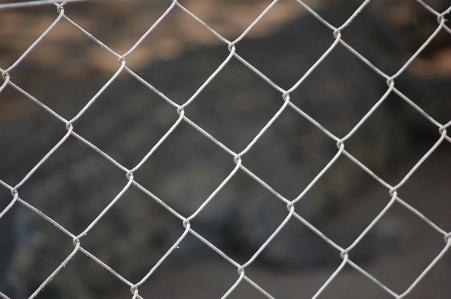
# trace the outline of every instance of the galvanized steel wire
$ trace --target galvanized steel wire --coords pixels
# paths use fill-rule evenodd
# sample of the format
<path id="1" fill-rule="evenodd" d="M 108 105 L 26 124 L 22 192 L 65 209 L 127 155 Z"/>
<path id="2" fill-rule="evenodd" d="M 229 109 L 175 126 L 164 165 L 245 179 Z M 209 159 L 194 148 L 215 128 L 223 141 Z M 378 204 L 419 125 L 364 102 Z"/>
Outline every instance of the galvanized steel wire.
<path id="1" fill-rule="evenodd" d="M 239 55 L 239 43 L 260 19 L 271 10 L 277 1 L 273 1 L 235 40 L 231 41 L 222 36 L 181 4 L 175 0 L 168 2 L 168 7 L 158 20 L 149 26 L 148 31 L 143 34 L 129 50 L 122 54 L 116 52 L 84 29 L 65 14 L 65 5 L 69 2 L 45 1 L 35 1 L 6 4 L 0 4 L 0 13 L 7 14 L 9 9 L 41 5 L 56 5 L 55 20 L 27 50 L 12 64 L 0 70 L 4 81 L 0 88 L 0 93 L 8 84 L 54 116 L 68 131 L 60 140 L 23 178 L 17 185 L 11 186 L 0 180 L 1 187 L 11 190 L 11 201 L 0 214 L 0 220 L 15 205 L 21 204 L 37 214 L 60 230 L 73 241 L 74 249 L 66 258 L 29 298 L 35 298 L 42 290 L 72 258 L 78 252 L 82 252 L 107 270 L 125 284 L 129 286 L 134 298 L 142 298 L 139 294 L 139 287 L 150 278 L 154 272 L 165 260 L 188 234 L 195 236 L 237 269 L 237 280 L 221 298 L 229 296 L 239 284 L 247 282 L 268 298 L 274 298 L 262 285 L 258 285 L 246 273 L 246 269 L 283 228 L 291 218 L 295 218 L 321 237 L 336 250 L 343 260 L 339 266 L 317 291 L 313 298 L 318 298 L 340 272 L 346 264 L 350 265 L 393 297 L 398 299 L 406 296 L 441 258 L 451 246 L 451 234 L 429 220 L 419 211 L 398 197 L 397 191 L 428 158 L 442 142 L 451 142 L 451 137 L 447 131 L 451 124 L 451 120 L 443 125 L 430 116 L 396 88 L 396 80 L 439 32 L 444 31 L 451 34 L 451 29 L 445 25 L 445 20 L 449 15 L 451 7 L 442 12 L 436 11 L 427 5 L 424 1 L 417 0 L 425 9 L 437 17 L 437 28 L 430 36 L 395 74 L 387 74 L 381 71 L 342 39 L 342 33 L 353 20 L 371 2 L 367 0 L 339 27 L 334 27 L 302 1 L 296 1 L 328 28 L 335 39 L 328 49 L 292 87 L 286 90 L 279 86 Z M 66 119 L 39 100 L 14 83 L 14 76 L 9 75 L 56 25 L 63 20 L 67 21 L 95 42 L 107 52 L 117 57 L 118 63 L 117 71 L 72 119 Z M 75 235 L 36 208 L 20 198 L 21 187 L 52 154 L 67 140 L 70 134 L 99 153 L 107 160 L 124 172 L 126 180 L 122 189 L 82 233 Z M 76 132 L 78 119 L 84 114 L 103 92 L 122 72 L 127 72 L 173 107 L 178 118 L 164 135 L 148 152 L 135 167 L 128 169 Z M 159 203 L 180 220 L 180 224 L 184 227 L 184 232 L 174 244 L 148 272 L 139 282 L 129 281 L 98 258 L 83 248 L 83 238 L 121 197 L 132 184 Z M 229 54 L 223 62 L 184 104 L 179 105 L 162 93 L 127 66 L 127 58 L 160 22 L 173 10 L 181 10 L 207 29 L 223 43 Z M 182 122 L 191 125 L 229 155 L 236 165 L 224 180 L 198 208 L 194 213 L 187 217 L 183 216 L 169 205 L 134 180 L 134 174 L 153 153 Z M 262 78 L 273 88 L 280 93 L 282 100 L 280 108 L 246 147 L 240 152 L 235 152 L 222 143 L 186 116 L 185 109 L 223 68 L 234 56 L 245 66 Z M 287 207 L 287 213 L 285 218 L 273 233 L 252 256 L 248 261 L 242 264 L 235 261 L 206 239 L 191 228 L 190 222 L 201 212 L 236 173 L 240 169 L 281 200 Z M 329 54 L 340 43 L 387 82 L 387 90 L 380 99 L 352 129 L 344 137 L 336 136 L 290 101 L 290 94 L 298 88 L 310 74 Z M 323 133 L 336 142 L 338 148 L 336 153 L 299 196 L 291 200 L 284 197 L 243 165 L 246 154 L 285 109 L 292 109 L 315 126 Z M 387 196 L 392 198 L 361 234 L 346 248 L 342 248 L 296 212 L 295 205 L 337 160 L 341 156 L 345 156 L 373 178 L 377 182 L 387 190 Z M 352 259 L 352 250 L 390 208 L 396 201 L 429 225 L 433 229 L 443 236 L 445 243 L 443 249 L 414 282 L 403 293 L 396 293 L 358 265 Z M 359 128 L 391 93 L 396 93 L 421 114 L 428 121 L 438 129 L 439 134 L 435 143 L 427 152 L 396 185 L 391 185 L 383 180 L 346 150 L 346 142 Z M 7 295 L 0 293 L 0 297 L 10 299 Z"/>

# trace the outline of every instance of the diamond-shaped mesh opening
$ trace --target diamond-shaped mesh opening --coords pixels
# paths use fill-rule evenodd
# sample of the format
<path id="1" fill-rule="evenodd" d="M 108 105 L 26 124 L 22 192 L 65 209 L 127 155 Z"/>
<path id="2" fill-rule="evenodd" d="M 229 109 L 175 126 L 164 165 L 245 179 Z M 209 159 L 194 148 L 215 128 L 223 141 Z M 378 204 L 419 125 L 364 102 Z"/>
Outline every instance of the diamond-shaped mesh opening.
<path id="1" fill-rule="evenodd" d="M 253 173 L 259 177 L 266 183 L 289 200 L 295 199 L 303 190 L 327 164 L 334 156 L 338 150 L 334 141 L 321 132 L 318 128 L 306 120 L 300 115 L 289 107 L 287 107 L 280 116 L 259 140 L 255 144 L 249 152 L 243 159 L 243 164 Z"/>
<path id="2" fill-rule="evenodd" d="M 293 98 L 292 102 L 332 133 L 341 138 L 350 132 L 358 123 L 383 96 L 386 92 L 388 88 L 383 79 L 372 71 L 369 67 L 359 60 L 341 45 L 337 45 L 333 50 L 315 69 L 293 93 Z M 324 112 L 324 107 L 328 107 L 327 112 Z"/>
<path id="3" fill-rule="evenodd" d="M 176 109 L 140 82 L 125 72 L 105 90 L 88 110 L 74 123 L 75 131 L 123 165 L 130 169 L 136 166 L 167 132 L 178 118 Z M 139 144 L 139 151 L 136 152 L 136 144 Z M 131 94 L 128 90 L 134 90 Z"/>
<path id="4" fill-rule="evenodd" d="M 232 156 L 224 151 L 213 142 L 187 123 L 182 122 L 173 132 L 155 151 L 143 165 L 136 171 L 135 178 L 141 185 L 160 198 L 185 217 L 193 214 L 218 186 L 222 183 L 235 167 Z M 154 169 L 163 170 L 155 173 Z"/>
<path id="5" fill-rule="evenodd" d="M 5 158 L 2 162 L 1 171 L 2 169 L 2 180 L 9 184 L 14 185 L 19 183 L 46 155 L 61 140 L 62 140 L 67 133 L 62 122 L 51 116 L 42 112 L 34 113 L 34 105 L 40 110 L 40 108 L 23 95 L 13 90 L 13 101 L 18 103 L 23 109 L 33 111 L 29 115 L 25 114 L 27 122 L 20 125 L 20 129 L 15 129 L 21 120 L 17 119 L 13 119 L 2 126 L 1 140 L 0 146 L 2 150 L 2 154 Z M 20 160 L 20 163 L 13 163 L 16 159 Z M 12 114 L 17 114 L 14 110 Z M 28 139 L 23 137 L 28 135 Z"/>
<path id="6" fill-rule="evenodd" d="M 62 116 L 69 119 L 77 113 L 113 75 L 115 70 L 103 70 L 93 63 L 86 63 L 91 54 L 92 48 L 99 48 L 97 44 L 66 20 L 62 19 L 43 38 L 13 70 L 9 71 L 12 82 L 22 87 L 25 91 Z M 120 66 L 115 56 L 105 52 L 102 58 L 112 65 L 116 64 L 116 70 Z M 54 73 L 59 74 L 49 85 L 48 77 L 52 77 Z M 65 36 L 67 40 L 61 40 L 61 36 Z"/>
<path id="7" fill-rule="evenodd" d="M 10 213 L 14 213 L 15 217 L 20 217 L 22 220 L 22 231 L 24 234 L 20 236 L 16 236 L 11 244 L 16 248 L 14 255 L 10 257 L 10 262 L 4 270 L 6 271 L 6 282 L 18 289 L 17 296 L 24 297 L 29 297 L 42 283 L 65 259 L 73 250 L 72 239 L 50 223 L 44 220 L 29 208 L 19 205 L 10 210 Z M 60 242 L 54 242 L 54 240 L 60 240 Z M 28 270 L 33 268 L 33 272 Z"/>
<path id="8" fill-rule="evenodd" d="M 31 7 L 18 10 L 12 10 L 2 18 L 2 25 L 0 29 L 0 33 L 2 41 L 1 50 L 2 48 L 2 55 L 0 59 L 1 63 L 1 67 L 5 67 L 14 63 L 26 50 L 52 23 L 55 19 L 55 14 L 56 8 L 51 6 L 38 6 L 36 7 Z"/>
<path id="9" fill-rule="evenodd" d="M 151 198 L 132 185 L 117 201 L 95 224 L 89 231 L 86 236 L 81 238 L 82 246 L 92 254 L 97 257 L 116 271 L 127 280 L 139 280 L 147 274 L 157 262 L 170 248 L 182 234 L 184 230 L 180 220 Z"/>
<path id="10" fill-rule="evenodd" d="M 289 29 L 281 33 L 271 34 L 263 39 L 245 39 L 237 44 L 237 53 L 254 67 L 280 87 L 286 89 L 288 89 L 294 85 L 334 42 L 332 34 L 328 29 L 317 20 L 309 15 L 305 18 L 291 23 L 287 25 Z M 275 61 L 284 61 L 279 64 Z"/>
<path id="11" fill-rule="evenodd" d="M 238 152 L 243 151 L 246 147 L 272 118 L 283 105 L 282 96 L 264 82 L 264 81 L 234 58 L 224 67 L 224 68 L 186 109 L 186 116 L 232 150 Z M 195 63 L 197 58 L 192 57 L 188 60 Z M 228 94 L 221 93 L 220 90 L 230 90 Z M 248 86 L 255 86 L 255 89 L 249 89 Z"/>
<path id="12" fill-rule="evenodd" d="M 139 72 L 144 80 L 145 80 L 174 102 L 181 105 L 191 99 L 201 87 L 226 59 L 229 55 L 226 46 L 222 48 L 209 48 L 207 56 L 195 51 L 188 51 L 176 59 L 167 62 L 163 61 L 158 61 L 147 69 Z M 203 96 L 202 91 L 198 97 Z M 197 98 L 193 98 L 195 103 Z"/>
<path id="13" fill-rule="evenodd" d="M 113 165 L 96 152 L 72 136 L 24 183 L 19 190 L 19 194 L 23 200 L 28 202 L 53 219 L 74 234 L 78 234 L 96 218 L 108 204 L 121 190 L 127 183 L 124 172 Z M 64 168 L 68 160 L 76 162 Z M 111 183 L 115 187 L 105 190 Z"/>
<path id="14" fill-rule="evenodd" d="M 381 234 L 389 228 L 392 232 L 396 232 L 396 239 L 392 238 L 390 247 L 386 249 L 391 263 L 385 268 L 379 268 L 362 264 L 361 267 L 366 271 L 370 272 L 377 279 L 392 290 L 398 293 L 402 293 L 407 290 L 443 249 L 443 239 L 440 233 L 436 232 L 426 223 L 397 203 L 387 213 L 373 229 Z M 429 288 L 428 284 L 420 284 L 417 291 L 422 292 L 422 288 Z M 375 247 L 381 250 L 384 245 L 388 245 L 387 241 L 385 244 Z M 427 249 L 422 248 L 425 241 L 428 244 Z M 428 283 L 437 283 L 433 279 Z"/>

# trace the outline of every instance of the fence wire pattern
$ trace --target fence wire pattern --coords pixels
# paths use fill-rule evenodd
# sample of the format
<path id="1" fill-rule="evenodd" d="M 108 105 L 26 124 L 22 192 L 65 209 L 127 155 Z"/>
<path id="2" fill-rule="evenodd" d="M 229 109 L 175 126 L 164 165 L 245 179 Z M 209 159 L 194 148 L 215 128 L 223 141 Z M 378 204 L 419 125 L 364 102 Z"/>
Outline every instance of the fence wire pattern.
<path id="1" fill-rule="evenodd" d="M 292 87 L 286 90 L 275 84 L 271 79 L 254 67 L 239 55 L 240 42 L 261 19 L 276 4 L 275 0 L 234 40 L 226 39 L 177 1 L 169 2 L 166 10 L 155 23 L 149 25 L 149 29 L 135 43 L 129 50 L 122 54 L 116 52 L 65 15 L 65 4 L 78 1 L 59 2 L 43 0 L 5 4 L 0 4 L 0 13 L 5 14 L 11 9 L 34 6 L 55 5 L 56 9 L 55 20 L 27 50 L 11 65 L 1 69 L 3 82 L 0 88 L 0 93 L 9 85 L 24 95 L 62 123 L 68 131 L 64 136 L 23 178 L 18 184 L 11 186 L 0 179 L 1 186 L 10 190 L 12 197 L 11 201 L 0 213 L 0 218 L 7 214 L 14 205 L 23 205 L 53 225 L 73 241 L 74 249 L 66 258 L 29 298 L 35 298 L 44 288 L 71 260 L 78 252 L 82 252 L 111 273 L 130 288 L 133 299 L 142 298 L 139 293 L 140 286 L 149 279 L 156 270 L 178 246 L 188 234 L 192 234 L 237 269 L 238 274 L 235 282 L 221 298 L 227 298 L 239 284 L 248 283 L 268 298 L 273 298 L 263 285 L 259 285 L 246 274 L 246 269 L 278 234 L 290 219 L 295 218 L 315 233 L 336 250 L 342 261 L 339 266 L 317 291 L 313 298 L 318 298 L 340 272 L 347 263 L 394 298 L 405 298 L 445 254 L 451 246 L 451 234 L 426 218 L 422 213 L 398 197 L 397 191 L 428 158 L 442 142 L 451 142 L 451 137 L 446 131 L 451 125 L 451 120 L 444 124 L 435 120 L 396 88 L 396 80 L 441 30 L 451 35 L 451 30 L 444 22 L 450 17 L 451 7 L 444 11 L 436 11 L 421 0 L 416 1 L 437 18 L 437 28 L 407 61 L 395 74 L 387 74 L 383 72 L 355 50 L 342 39 L 342 33 L 358 15 L 369 4 L 370 0 L 364 1 L 352 15 L 340 27 L 334 27 L 302 1 L 295 1 L 328 28 L 335 39 L 328 49 Z M 118 61 L 117 71 L 77 114 L 70 119 L 64 118 L 32 95 L 26 92 L 26 86 L 22 87 L 15 84 L 14 79 L 10 74 L 59 22 L 68 22 L 96 43 L 106 52 L 115 56 Z M 20 194 L 21 187 L 27 182 L 52 154 L 54 154 L 71 135 L 87 145 L 121 170 L 125 175 L 127 181 L 123 188 L 84 231 L 77 236 L 32 205 L 21 199 Z M 128 169 L 116 161 L 96 146 L 77 133 L 77 121 L 122 72 L 127 72 L 173 107 L 178 116 L 177 120 L 161 139 L 154 145 L 135 167 Z M 100 259 L 83 248 L 83 238 L 121 197 L 132 184 L 138 188 L 150 198 L 160 204 L 179 219 L 184 228 L 184 232 L 173 245 L 148 272 L 142 279 L 136 282 L 129 281 Z M 181 10 L 208 30 L 222 42 L 229 52 L 227 57 L 187 101 L 181 105 L 174 102 L 127 66 L 127 58 L 160 23 L 164 18 L 174 10 Z M 159 198 L 134 180 L 134 174 L 149 158 L 155 151 L 182 122 L 186 122 L 204 135 L 213 143 L 227 153 L 236 165 L 227 177 L 196 210 L 192 215 L 185 217 L 166 203 L 164 198 Z M 283 102 L 279 110 L 242 151 L 235 152 L 188 118 L 184 111 L 233 57 L 237 59 L 279 92 Z M 192 229 L 190 223 L 216 196 L 240 168 L 253 179 L 280 199 L 287 208 L 286 218 L 246 263 L 241 264 L 232 259 L 203 236 Z M 386 92 L 366 114 L 344 137 L 336 136 L 326 129 L 314 119 L 290 101 L 290 94 L 298 88 L 304 81 L 338 44 L 342 45 L 388 83 Z M 391 199 L 388 203 L 350 246 L 343 248 L 330 239 L 296 212 L 296 204 L 328 170 L 341 155 L 346 157 L 371 176 L 386 189 Z M 286 108 L 291 109 L 310 122 L 337 144 L 336 154 L 296 198 L 290 199 L 284 197 L 244 166 L 246 154 Z M 443 236 L 445 245 L 441 251 L 403 293 L 396 293 L 358 265 L 352 259 L 352 250 L 373 227 L 395 202 L 399 203 Z M 395 93 L 438 129 L 439 135 L 437 141 L 396 185 L 390 185 L 348 152 L 345 147 L 347 141 L 393 92 Z M 0 292 L 0 297 L 10 299 L 7 295 Z"/>

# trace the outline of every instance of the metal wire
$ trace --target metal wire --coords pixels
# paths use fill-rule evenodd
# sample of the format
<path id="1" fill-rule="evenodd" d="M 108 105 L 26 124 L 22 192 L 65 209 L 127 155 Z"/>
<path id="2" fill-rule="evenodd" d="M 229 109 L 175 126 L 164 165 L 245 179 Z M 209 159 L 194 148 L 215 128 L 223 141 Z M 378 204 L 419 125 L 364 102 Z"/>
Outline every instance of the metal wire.
<path id="1" fill-rule="evenodd" d="M 26 50 L 14 63 L 1 70 L 4 81 L 0 88 L 0 94 L 8 84 L 61 122 L 67 131 L 63 138 L 29 171 L 17 185 L 11 186 L 0 179 L 0 184 L 11 192 L 12 200 L 0 214 L 0 219 L 6 215 L 14 205 L 21 204 L 53 225 L 73 240 L 74 248 L 64 261 L 58 266 L 29 298 L 35 298 L 42 290 L 78 252 L 83 253 L 131 288 L 133 298 L 142 298 L 138 293 L 141 286 L 167 258 L 188 234 L 193 235 L 238 270 L 237 280 L 229 288 L 222 298 L 228 297 L 239 284 L 246 282 L 268 298 L 274 297 L 265 290 L 265 286 L 259 286 L 245 273 L 246 269 L 278 234 L 290 219 L 296 219 L 323 239 L 336 250 L 343 260 L 339 266 L 317 291 L 313 298 L 318 298 L 347 264 L 354 268 L 394 298 L 404 298 L 424 277 L 433 266 L 438 262 L 451 246 L 451 234 L 428 219 L 419 211 L 398 197 L 397 191 L 430 156 L 443 141 L 451 141 L 446 129 L 451 123 L 442 124 L 430 116 L 395 87 L 396 80 L 433 39 L 440 32 L 451 32 L 444 22 L 451 12 L 451 7 L 443 12 L 437 12 L 424 2 L 417 0 L 428 11 L 437 17 L 438 27 L 395 74 L 386 74 L 373 65 L 370 61 L 347 44 L 341 35 L 370 1 L 364 1 L 339 28 L 333 26 L 301 0 L 295 1 L 325 25 L 335 40 L 323 54 L 291 88 L 285 90 L 277 85 L 268 77 L 239 55 L 239 43 L 250 31 L 276 4 L 277 0 L 271 2 L 252 23 L 233 42 L 226 39 L 179 2 L 175 0 L 168 2 L 168 7 L 165 11 L 134 44 L 128 51 L 121 55 L 65 15 L 64 10 L 65 3 L 54 3 L 58 1 L 35 1 L 6 4 L 0 4 L 0 12 L 5 13 L 7 9 L 44 5 L 55 5 L 57 8 L 55 21 Z M 64 19 L 102 47 L 104 51 L 117 57 L 120 64 L 113 76 L 72 119 L 67 120 L 42 102 L 14 83 L 14 77 L 11 73 L 59 22 Z M 22 186 L 51 155 L 67 140 L 70 134 L 97 152 L 126 175 L 127 181 L 123 188 L 78 237 L 39 210 L 20 198 L 19 194 Z M 134 168 L 129 169 L 122 165 L 76 132 L 77 126 L 76 122 L 91 106 L 104 91 L 124 70 L 140 81 L 146 87 L 172 106 L 179 116 L 171 127 Z M 184 232 L 146 275 L 136 283 L 130 282 L 113 269 L 83 247 L 83 238 L 121 197 L 132 184 L 175 216 L 184 228 Z M 160 23 L 169 13 L 179 9 L 212 33 L 231 52 L 223 62 L 182 106 L 177 104 L 133 71 L 127 65 L 127 58 L 138 46 Z M 230 161 L 236 164 L 231 172 L 190 217 L 184 217 L 175 209 L 134 180 L 133 175 L 177 127 L 182 121 L 190 125 L 206 137 L 220 149 L 230 155 Z M 266 81 L 270 87 L 279 93 L 284 101 L 277 112 L 241 152 L 236 153 L 186 116 L 185 109 L 195 100 L 197 96 L 229 62 L 233 57 Z M 281 200 L 280 204 L 287 205 L 288 211 L 286 217 L 248 261 L 242 264 L 235 261 L 204 237 L 191 228 L 190 222 L 208 205 L 240 168 L 245 173 Z M 387 80 L 388 88 L 385 94 L 345 136 L 341 138 L 326 130 L 321 124 L 289 100 L 291 95 L 340 42 L 348 51 L 362 61 L 379 76 Z M 251 148 L 281 114 L 286 109 L 291 109 L 310 122 L 338 145 L 338 151 L 301 193 L 293 200 L 285 198 L 272 187 L 244 166 L 245 156 Z M 346 141 L 350 138 L 391 93 L 396 93 L 429 122 L 440 129 L 440 138 L 396 185 L 392 186 L 377 176 L 374 172 L 345 150 Z M 343 156 L 372 176 L 374 180 L 387 190 L 391 199 L 361 234 L 346 248 L 340 247 L 317 228 L 295 212 L 295 206 L 338 159 Z M 352 250 L 387 212 L 396 201 L 443 236 L 446 244 L 443 249 L 428 266 L 402 294 L 398 294 L 385 285 L 355 263 L 352 259 Z M 10 299 L 7 295 L 0 292 L 0 297 Z"/>

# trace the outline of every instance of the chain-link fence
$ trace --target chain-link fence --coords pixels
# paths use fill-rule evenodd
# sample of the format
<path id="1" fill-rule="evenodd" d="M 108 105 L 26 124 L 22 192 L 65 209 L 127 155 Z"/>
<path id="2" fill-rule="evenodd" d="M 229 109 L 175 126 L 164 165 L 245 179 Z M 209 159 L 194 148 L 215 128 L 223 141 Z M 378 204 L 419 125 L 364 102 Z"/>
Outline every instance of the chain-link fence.
<path id="1" fill-rule="evenodd" d="M 301 1 L 246 1 L 239 3 L 188 1 L 154 1 L 135 8 L 134 2 L 97 3 L 70 1 L 62 3 L 46 0 L 0 4 L 3 50 L 1 95 L 1 204 L 0 221 L 2 298 L 88 298 L 126 288 L 132 291 L 132 298 L 154 297 L 156 290 L 143 292 L 164 267 L 172 277 L 179 264 L 207 255 L 222 259 L 224 269 L 238 271 L 233 281 L 222 276 L 203 278 L 223 285 L 214 292 L 200 293 L 207 297 L 287 298 L 294 295 L 317 298 L 372 297 L 360 289 L 361 285 L 377 298 L 424 298 L 420 285 L 429 279 L 437 280 L 427 298 L 446 298 L 451 294 L 449 252 L 451 244 L 449 208 L 449 169 L 451 109 L 450 49 L 451 31 L 447 22 L 451 8 L 444 0 L 445 11 L 426 1 L 327 2 L 311 7 Z M 405 261 L 418 267 L 401 277 L 384 278 L 383 270 L 373 270 L 366 264 L 370 259 L 390 270 L 391 261 L 376 261 L 383 252 L 405 257 L 409 252 L 398 249 L 407 231 L 432 252 L 420 254 L 424 260 Z M 284 292 L 275 287 L 281 280 L 266 281 L 252 265 L 266 262 L 276 268 L 309 269 L 312 265 L 327 264 L 325 280 L 308 283 L 308 273 L 294 281 L 295 292 Z M 432 159 L 442 175 L 423 174 L 437 182 L 433 187 L 414 178 Z M 215 289 L 183 275 L 184 281 L 173 282 L 201 289 Z M 351 267 L 366 281 L 339 279 Z M 406 213 L 413 216 L 408 230 L 397 215 Z M 416 201 L 403 195 L 415 197 L 416 185 L 428 195 Z M 205 11 L 225 16 L 221 21 L 211 19 Z M 419 32 L 401 31 L 416 22 Z M 200 46 L 190 41 L 196 40 L 217 46 Z M 422 224 L 423 235 L 412 230 Z M 433 27 L 423 19 L 437 21 Z M 433 244 L 440 239 L 440 250 Z M 172 297 L 167 290 L 161 297 Z"/>

